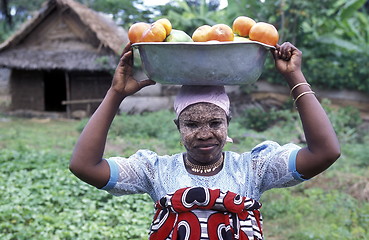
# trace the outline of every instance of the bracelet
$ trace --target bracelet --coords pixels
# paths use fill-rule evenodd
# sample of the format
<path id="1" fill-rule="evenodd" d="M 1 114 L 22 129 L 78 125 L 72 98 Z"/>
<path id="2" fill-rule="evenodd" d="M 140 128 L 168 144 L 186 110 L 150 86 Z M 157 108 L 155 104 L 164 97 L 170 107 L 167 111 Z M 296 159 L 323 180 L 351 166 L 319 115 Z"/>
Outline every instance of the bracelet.
<path id="1" fill-rule="evenodd" d="M 315 92 L 313 91 L 305 91 L 307 92 L 303 92 L 299 95 L 298 95 L 294 101 L 294 105 L 296 106 L 296 103 L 299 98 L 307 94 L 314 94 L 315 96 Z"/>
<path id="2" fill-rule="evenodd" d="M 302 85 L 306 85 L 310 87 L 310 84 L 306 82 L 301 82 L 303 83 L 299 83 L 292 87 L 292 89 L 290 91 L 290 95 L 292 96 L 293 91 L 298 87 Z"/>

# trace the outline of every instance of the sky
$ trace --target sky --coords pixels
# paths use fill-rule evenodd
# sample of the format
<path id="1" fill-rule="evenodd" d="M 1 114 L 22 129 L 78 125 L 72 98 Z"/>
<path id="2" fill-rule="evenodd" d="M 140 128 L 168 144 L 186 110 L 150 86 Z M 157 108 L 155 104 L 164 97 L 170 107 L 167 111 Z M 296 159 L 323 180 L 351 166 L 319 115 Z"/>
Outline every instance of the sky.
<path id="1" fill-rule="evenodd" d="M 144 4 L 145 5 L 150 6 L 163 5 L 171 1 L 167 0 L 143 0 Z"/>
<path id="2" fill-rule="evenodd" d="M 143 0 L 144 4 L 144 5 L 148 6 L 165 5 L 167 3 L 171 1 L 169 0 Z M 227 0 L 220 0 L 220 4 L 219 8 L 221 9 L 227 6 L 228 2 Z"/>

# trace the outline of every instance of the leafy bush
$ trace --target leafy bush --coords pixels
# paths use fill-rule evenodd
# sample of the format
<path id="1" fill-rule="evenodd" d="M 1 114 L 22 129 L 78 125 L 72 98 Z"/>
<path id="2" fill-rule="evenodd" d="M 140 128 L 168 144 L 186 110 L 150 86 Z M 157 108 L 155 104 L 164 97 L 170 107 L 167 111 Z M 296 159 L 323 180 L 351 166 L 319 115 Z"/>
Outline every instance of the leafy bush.
<path id="1" fill-rule="evenodd" d="M 287 103 L 285 109 L 280 109 L 272 108 L 268 110 L 261 108 L 254 108 L 246 109 L 237 120 L 244 127 L 260 132 L 264 131 L 276 125 L 280 127 L 288 126 L 296 129 L 296 122 L 301 123 L 297 116 L 297 111 L 288 109 Z M 364 137 L 363 132 L 359 129 L 362 122 L 359 110 L 351 106 L 336 108 L 332 107 L 330 102 L 327 98 L 322 100 L 322 105 L 326 112 L 341 142 L 349 142 L 358 141 Z"/>
<path id="2" fill-rule="evenodd" d="M 147 112 L 140 114 L 131 114 L 123 113 L 115 118 L 109 132 L 109 139 L 113 138 L 116 141 L 121 141 L 120 146 L 125 149 L 124 153 L 132 153 L 136 151 L 140 148 L 149 148 L 160 153 L 164 153 L 166 154 L 178 152 L 183 150 L 183 148 L 180 144 L 180 138 L 179 133 L 173 121 L 175 117 L 174 113 L 168 110 L 162 110 L 155 112 Z M 81 132 L 86 123 L 86 119 L 80 123 L 77 129 Z M 164 149 L 170 149 L 170 151 L 161 151 Z"/>
<path id="3" fill-rule="evenodd" d="M 253 108 L 245 110 L 244 115 L 244 116 L 240 122 L 244 124 L 245 127 L 258 131 L 263 131 L 265 130 L 275 123 L 278 118 L 278 114 L 275 114 L 275 109 L 270 110 L 272 111 L 267 112 L 264 110 L 260 108 Z"/>
<path id="4" fill-rule="evenodd" d="M 360 136 L 359 127 L 362 122 L 362 118 L 361 118 L 359 110 L 355 108 L 350 106 L 337 108 L 332 108 L 328 99 L 323 99 L 322 104 L 335 130 L 337 135 L 341 142 L 352 142 L 358 140 Z"/>
<path id="5" fill-rule="evenodd" d="M 259 132 L 264 131 L 278 123 L 281 124 L 285 123 L 287 121 L 296 120 L 296 115 L 288 109 L 275 109 L 277 108 L 265 109 L 257 107 L 255 108 L 251 108 L 244 110 L 238 120 L 244 127 L 252 129 Z"/>
<path id="6" fill-rule="evenodd" d="M 347 51 L 333 51 L 332 48 L 326 45 L 317 44 L 313 46 L 306 46 L 302 49 L 303 53 L 303 62 L 302 71 L 309 82 L 314 87 L 318 87 L 324 89 L 343 90 L 341 89 L 361 91 L 365 93 L 369 93 L 369 66 L 369 55 L 367 54 L 355 53 Z M 264 79 L 269 82 L 285 85 L 285 81 L 281 75 L 276 71 L 273 61 L 268 58 L 265 64 L 265 69 L 260 79 Z"/>
<path id="7" fill-rule="evenodd" d="M 367 76 L 369 75 L 369 55 L 345 51 L 338 54 L 334 52 L 327 52 L 323 49 L 315 49 L 306 58 L 306 70 L 305 68 L 306 75 L 310 82 L 316 86 L 331 89 L 345 89 L 358 90 L 364 92 L 369 93 L 369 80 Z M 326 49 L 330 49 L 327 46 Z"/>
<path id="8" fill-rule="evenodd" d="M 266 227 L 271 235 L 280 233 L 280 229 L 283 229 L 283 239 L 297 239 L 302 240 L 315 239 L 319 239 L 323 240 L 332 238 L 340 240 L 353 239 L 366 239 L 369 233 L 367 227 L 369 220 L 369 203 L 359 204 L 357 200 L 343 192 L 333 190 L 329 191 L 325 191 L 319 188 L 303 188 L 301 185 L 297 187 L 269 191 L 263 195 L 262 202 L 267 203 L 263 206 L 262 211 Z M 361 209 L 357 213 L 354 209 Z"/>
<path id="9" fill-rule="evenodd" d="M 367 142 L 359 143 L 356 142 L 352 143 L 346 143 L 342 146 L 342 152 L 346 155 L 343 157 L 347 157 L 350 156 L 350 164 L 351 168 L 353 166 L 361 168 L 363 170 L 367 169 L 369 166 L 368 155 L 369 157 L 369 150 Z"/>
<path id="10" fill-rule="evenodd" d="M 167 110 L 162 110 L 155 112 L 148 112 L 140 114 L 133 115 L 129 115 L 124 113 L 117 117 L 115 119 L 110 130 L 113 136 L 122 136 L 141 137 L 146 138 L 150 137 L 155 138 L 163 138 L 174 135 L 179 135 L 175 125 L 173 121 L 175 117 L 174 113 Z"/>
<path id="11" fill-rule="evenodd" d="M 153 203 L 147 195 L 134 195 L 127 197 L 116 198 L 106 193 L 81 182 L 68 171 L 66 156 L 57 155 L 50 151 L 25 150 L 21 152 L 5 149 L 0 151 L 0 183 L 0 238 L 5 239 L 91 239 L 147 239 L 148 229 L 153 212 Z"/>
<path id="12" fill-rule="evenodd" d="M 155 138 L 159 138 L 167 135 L 171 135 L 177 131 L 175 125 L 173 121 L 175 117 L 173 113 L 167 110 L 162 110 L 155 112 L 146 112 L 139 114 L 131 114 L 123 113 L 115 118 L 110 129 L 110 136 L 116 137 L 121 136 L 139 137 L 146 138 L 151 137 Z M 86 120 L 81 121 L 77 128 L 77 130 L 81 132 L 89 119 L 84 119 Z"/>
<path id="13" fill-rule="evenodd" d="M 110 130 L 111 135 L 114 137 L 125 137 L 131 139 L 159 139 L 164 145 L 166 149 L 171 148 L 177 150 L 181 149 L 180 142 L 180 138 L 179 133 L 173 121 L 175 117 L 174 113 L 168 110 L 162 110 L 157 112 L 145 113 L 135 115 L 131 115 L 123 114 L 115 119 Z"/>

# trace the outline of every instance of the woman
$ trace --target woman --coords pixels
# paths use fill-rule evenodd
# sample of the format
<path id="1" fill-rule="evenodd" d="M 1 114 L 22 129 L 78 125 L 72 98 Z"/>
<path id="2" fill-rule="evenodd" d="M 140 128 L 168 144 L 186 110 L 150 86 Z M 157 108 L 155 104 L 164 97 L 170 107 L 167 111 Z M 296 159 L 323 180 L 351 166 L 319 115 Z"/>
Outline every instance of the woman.
<path id="1" fill-rule="evenodd" d="M 150 231 L 150 239 L 217 239 L 221 237 L 225 239 L 262 239 L 262 219 L 259 211 L 260 205 L 257 201 L 263 192 L 272 188 L 292 186 L 321 173 L 336 161 L 340 155 L 340 148 L 337 138 L 329 120 L 306 80 L 301 70 L 302 53 L 290 43 L 284 43 L 272 51 L 276 68 L 285 78 L 289 86 L 302 122 L 307 144 L 303 149 L 291 143 L 281 146 L 275 142 L 267 141 L 256 146 L 251 151 L 240 154 L 222 150 L 226 142 L 231 140 L 226 133 L 230 118 L 229 109 L 229 100 L 222 87 L 206 86 L 183 86 L 174 103 L 177 118 L 175 122 L 180 133 L 186 152 L 167 156 L 159 156 L 152 151 L 140 150 L 128 158 L 117 158 L 102 159 L 108 130 L 119 107 L 124 98 L 155 82 L 148 80 L 138 82 L 133 78 L 132 71 L 133 58 L 131 46 L 127 45 L 117 66 L 111 86 L 104 99 L 84 129 L 75 147 L 70 163 L 70 170 L 83 181 L 116 195 L 139 193 L 148 193 L 156 203 L 157 210 Z"/>

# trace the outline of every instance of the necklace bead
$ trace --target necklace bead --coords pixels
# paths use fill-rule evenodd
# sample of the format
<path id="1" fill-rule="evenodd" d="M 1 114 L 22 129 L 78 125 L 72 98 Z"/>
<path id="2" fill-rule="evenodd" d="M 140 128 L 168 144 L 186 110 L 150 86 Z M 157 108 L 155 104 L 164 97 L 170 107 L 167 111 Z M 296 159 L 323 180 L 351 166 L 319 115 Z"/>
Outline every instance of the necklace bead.
<path id="1" fill-rule="evenodd" d="M 194 164 L 189 161 L 186 154 L 185 158 L 185 164 L 190 167 L 191 171 L 197 173 L 208 173 L 213 172 L 219 168 L 222 164 L 224 160 L 223 153 L 222 155 L 218 160 L 218 161 L 210 165 L 200 165 Z"/>

